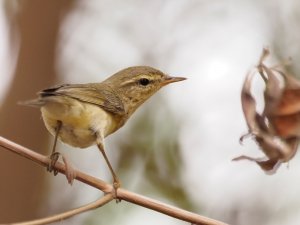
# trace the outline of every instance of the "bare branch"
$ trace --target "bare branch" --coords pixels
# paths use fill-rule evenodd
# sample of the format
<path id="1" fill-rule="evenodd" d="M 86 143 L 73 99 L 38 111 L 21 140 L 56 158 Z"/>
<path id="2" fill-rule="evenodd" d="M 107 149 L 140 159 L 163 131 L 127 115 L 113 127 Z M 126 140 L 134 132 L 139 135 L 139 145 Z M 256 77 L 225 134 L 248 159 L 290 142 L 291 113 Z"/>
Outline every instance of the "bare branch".
<path id="1" fill-rule="evenodd" d="M 25 222 L 15 223 L 12 225 L 38 225 L 47 224 L 62 220 L 73 216 L 87 211 L 93 209 L 100 207 L 113 200 L 113 196 L 110 194 L 108 194 L 101 197 L 101 198 L 93 202 L 80 207 L 66 212 L 48 217 L 31 221 Z"/>
<path id="2" fill-rule="evenodd" d="M 206 225 L 227 225 L 225 223 L 212 219 L 178 208 L 138 194 L 119 188 L 117 192 L 116 198 L 122 200 L 151 209 L 164 214 L 193 224 Z M 48 157 L 42 155 L 24 147 L 6 139 L 0 136 L 0 146 L 8 150 L 20 155 L 33 161 L 45 167 L 48 165 L 49 161 Z M 76 179 L 84 183 L 94 187 L 100 190 L 109 195 L 104 196 L 113 196 L 114 192 L 112 185 L 106 183 L 106 182 L 77 170 L 76 171 Z M 66 174 L 65 166 L 61 163 L 57 161 L 55 168 L 61 173 Z M 70 216 L 64 217 L 66 218 L 74 215 L 79 213 L 70 213 L 75 210 L 72 210 L 65 213 Z M 86 211 L 94 208 L 92 207 L 85 210 Z M 91 203 L 85 206 L 89 206 Z M 63 214 L 59 214 L 58 216 Z"/>

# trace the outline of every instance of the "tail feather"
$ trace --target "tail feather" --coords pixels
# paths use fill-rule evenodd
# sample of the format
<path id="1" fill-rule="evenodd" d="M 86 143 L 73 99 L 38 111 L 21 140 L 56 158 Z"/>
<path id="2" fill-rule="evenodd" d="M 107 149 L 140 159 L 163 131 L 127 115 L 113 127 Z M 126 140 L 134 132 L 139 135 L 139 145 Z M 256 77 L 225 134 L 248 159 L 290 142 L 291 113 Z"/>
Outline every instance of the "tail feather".
<path id="1" fill-rule="evenodd" d="M 28 106 L 35 107 L 41 107 L 46 103 L 41 99 L 33 99 L 31 100 L 30 100 L 18 102 L 18 105 Z"/>

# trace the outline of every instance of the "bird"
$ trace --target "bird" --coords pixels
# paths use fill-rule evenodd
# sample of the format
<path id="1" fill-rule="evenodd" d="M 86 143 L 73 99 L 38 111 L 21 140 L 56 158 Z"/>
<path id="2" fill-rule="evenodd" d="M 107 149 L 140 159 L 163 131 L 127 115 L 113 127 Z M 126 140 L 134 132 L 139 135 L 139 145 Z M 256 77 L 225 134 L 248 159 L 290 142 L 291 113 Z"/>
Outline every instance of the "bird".
<path id="1" fill-rule="evenodd" d="M 96 145 L 102 154 L 113 178 L 113 186 L 116 191 L 120 186 L 120 181 L 115 172 L 106 154 L 104 144 L 104 139 L 115 132 L 122 127 L 137 109 L 148 99 L 159 90 L 168 84 L 185 80 L 185 77 L 173 77 L 166 74 L 157 69 L 147 66 L 133 66 L 121 70 L 99 83 L 73 84 L 67 84 L 57 85 L 43 90 L 37 93 L 38 97 L 35 99 L 22 102 L 23 105 L 31 106 L 40 108 L 43 121 L 47 129 L 54 137 L 54 142 L 49 164 L 47 170 L 55 175 L 59 172 L 53 168 L 61 155 L 56 150 L 56 145 L 58 139 L 64 143 L 77 148 L 86 148 L 90 146 Z M 66 171 L 67 181 L 71 184 L 74 178 L 71 172 Z"/>

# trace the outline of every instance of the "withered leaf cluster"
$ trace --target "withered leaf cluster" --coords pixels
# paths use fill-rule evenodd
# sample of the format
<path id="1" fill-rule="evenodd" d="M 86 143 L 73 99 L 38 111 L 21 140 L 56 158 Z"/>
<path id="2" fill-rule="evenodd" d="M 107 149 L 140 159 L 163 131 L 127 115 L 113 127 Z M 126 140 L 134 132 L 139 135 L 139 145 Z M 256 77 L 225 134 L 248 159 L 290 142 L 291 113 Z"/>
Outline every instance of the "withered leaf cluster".
<path id="1" fill-rule="evenodd" d="M 274 173 L 281 163 L 287 162 L 293 158 L 297 150 L 300 137 L 300 81 L 290 75 L 279 70 L 275 67 L 267 67 L 264 62 L 269 53 L 268 49 L 264 49 L 258 65 L 255 70 L 247 74 L 242 90 L 241 97 L 242 107 L 249 131 L 249 133 L 241 137 L 241 142 L 245 136 L 251 135 L 255 140 L 266 156 L 262 158 L 254 158 L 243 155 L 232 160 L 238 160 L 247 159 L 255 162 L 265 171 L 269 173 Z M 260 75 L 265 84 L 264 97 L 264 108 L 262 112 L 258 114 L 255 99 L 251 93 L 252 79 L 254 75 Z"/>

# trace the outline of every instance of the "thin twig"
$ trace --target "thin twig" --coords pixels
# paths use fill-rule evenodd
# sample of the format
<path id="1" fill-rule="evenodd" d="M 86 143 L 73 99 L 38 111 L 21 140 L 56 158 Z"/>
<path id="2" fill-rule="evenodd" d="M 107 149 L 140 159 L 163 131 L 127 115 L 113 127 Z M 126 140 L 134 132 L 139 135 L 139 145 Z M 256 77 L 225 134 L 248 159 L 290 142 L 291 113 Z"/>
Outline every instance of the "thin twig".
<path id="1" fill-rule="evenodd" d="M 26 222 L 14 223 L 11 225 L 38 225 L 47 224 L 63 220 L 73 216 L 87 211 L 93 209 L 100 207 L 113 200 L 113 196 L 110 194 L 108 194 L 101 197 L 101 198 L 93 202 L 80 207 L 75 209 L 70 210 L 66 212 L 55 215 L 48 217 L 40 219 L 30 221 Z"/>
<path id="2" fill-rule="evenodd" d="M 158 201 L 123 189 L 119 187 L 116 198 L 122 200 L 130 202 L 156 211 L 164 214 L 193 224 L 206 225 L 227 225 L 225 223 L 202 216 L 164 203 Z M 6 139 L 0 136 L 0 146 L 10 151 L 20 155 L 33 161 L 45 167 L 48 165 L 49 161 L 48 157 L 42 155 L 24 147 Z M 114 190 L 113 189 L 112 185 L 106 183 L 106 182 L 77 170 L 75 171 L 76 179 L 84 183 L 94 187 L 102 191 L 107 194 L 112 194 Z M 66 174 L 65 166 L 61 163 L 57 161 L 55 168 L 61 173 Z"/>

